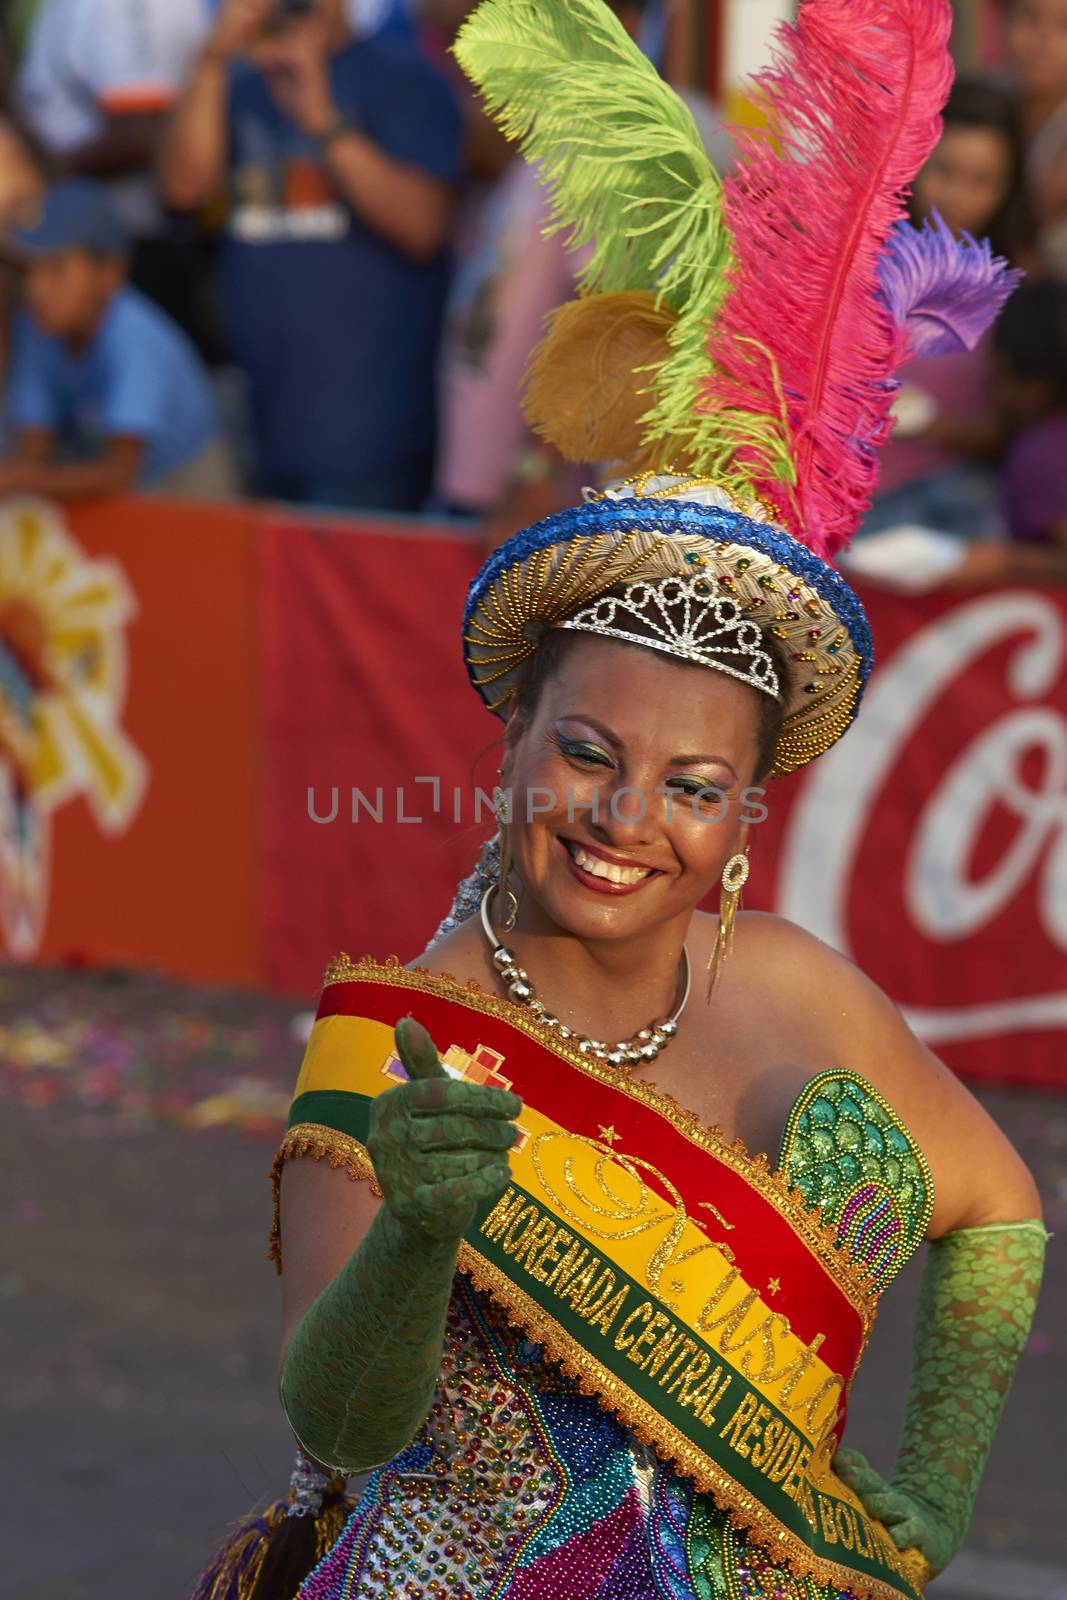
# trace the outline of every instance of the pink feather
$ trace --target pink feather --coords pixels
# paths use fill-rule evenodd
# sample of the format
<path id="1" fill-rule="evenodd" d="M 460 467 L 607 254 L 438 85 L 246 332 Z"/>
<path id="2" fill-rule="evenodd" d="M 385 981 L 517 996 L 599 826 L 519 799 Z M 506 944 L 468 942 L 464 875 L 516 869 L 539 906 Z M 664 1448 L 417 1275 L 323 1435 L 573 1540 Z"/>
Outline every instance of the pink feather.
<path id="1" fill-rule="evenodd" d="M 940 136 L 940 112 L 952 81 L 950 0 L 803 0 L 796 23 L 781 28 L 772 65 L 755 79 L 756 96 L 768 126 L 739 132 L 740 166 L 726 186 L 726 211 L 736 255 L 731 287 L 715 323 L 709 346 L 714 367 L 698 406 L 710 421 L 743 412 L 787 416 L 788 452 L 795 466 L 796 483 L 786 484 L 757 440 L 743 443 L 733 457 L 790 530 L 823 555 L 830 556 L 851 537 L 877 483 L 876 449 L 890 432 L 894 369 L 902 357 L 900 337 L 878 297 L 878 261 L 894 224 L 904 213 L 903 195 Z"/>

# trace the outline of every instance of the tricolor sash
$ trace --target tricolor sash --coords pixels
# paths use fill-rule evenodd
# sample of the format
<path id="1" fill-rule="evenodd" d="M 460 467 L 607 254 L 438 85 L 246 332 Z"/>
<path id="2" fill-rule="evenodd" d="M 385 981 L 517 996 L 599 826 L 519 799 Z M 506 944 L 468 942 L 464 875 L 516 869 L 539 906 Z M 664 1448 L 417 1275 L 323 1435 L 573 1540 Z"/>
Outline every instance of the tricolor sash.
<path id="1" fill-rule="evenodd" d="M 311 1151 L 374 1181 L 366 1146 L 370 1102 L 406 1077 L 392 1034 L 398 1017 L 410 1013 L 427 1028 L 452 1075 L 512 1089 L 523 1098 L 520 1143 L 510 1152 L 511 1184 L 499 1201 L 478 1213 L 460 1245 L 458 1267 L 610 1411 L 799 1574 L 879 1600 L 915 1599 L 926 1573 L 917 1551 L 902 1552 L 831 1469 L 849 1390 L 873 1322 L 875 1298 L 860 1269 L 835 1247 L 832 1233 L 761 1157 L 754 1160 L 645 1081 L 579 1054 L 522 1008 L 427 973 L 341 957 L 330 965 L 275 1172 L 288 1156 Z"/>

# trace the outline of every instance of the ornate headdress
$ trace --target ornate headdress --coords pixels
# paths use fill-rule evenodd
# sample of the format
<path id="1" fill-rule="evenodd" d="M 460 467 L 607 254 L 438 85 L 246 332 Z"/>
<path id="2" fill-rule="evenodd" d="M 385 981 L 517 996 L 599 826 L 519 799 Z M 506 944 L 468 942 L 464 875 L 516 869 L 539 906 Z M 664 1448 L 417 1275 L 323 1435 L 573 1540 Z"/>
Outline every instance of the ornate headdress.
<path id="1" fill-rule="evenodd" d="M 691 112 L 639 51 L 603 0 L 484 0 L 457 37 L 456 54 L 503 127 L 542 168 L 559 226 L 591 248 L 578 299 L 558 311 L 530 369 L 526 405 L 531 425 L 574 462 L 624 462 L 638 476 L 518 534 L 492 556 L 472 585 L 463 622 L 468 672 L 490 708 L 502 712 L 547 627 L 589 628 L 615 637 L 634 637 L 633 607 L 644 614 L 638 641 L 779 692 L 785 710 L 774 770 L 790 772 L 827 748 L 852 722 L 873 660 L 863 606 L 830 562 L 854 532 L 877 480 L 876 449 L 890 433 L 895 370 L 912 356 L 973 347 L 1017 280 L 985 245 L 955 239 L 939 220 L 918 230 L 903 221 L 905 191 L 935 144 L 950 81 L 951 0 L 803 0 L 796 23 L 779 29 L 774 60 L 752 86 L 762 125 L 738 131 L 739 166 L 724 184 L 711 166 Z M 677 615 L 679 588 L 706 601 L 701 632 Z M 787 680 L 780 685 L 753 628 L 772 639 Z M 597 605 L 610 589 L 614 611 Z"/>

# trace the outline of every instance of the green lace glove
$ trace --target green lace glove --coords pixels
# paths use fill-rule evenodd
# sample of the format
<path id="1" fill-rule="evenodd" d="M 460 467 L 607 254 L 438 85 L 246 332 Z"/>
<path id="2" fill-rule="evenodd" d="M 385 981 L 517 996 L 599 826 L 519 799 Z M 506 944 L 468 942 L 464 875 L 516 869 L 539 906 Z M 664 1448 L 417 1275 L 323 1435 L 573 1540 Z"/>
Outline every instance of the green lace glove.
<path id="1" fill-rule="evenodd" d="M 437 1379 L 459 1240 L 481 1204 L 502 1194 L 510 1177 L 506 1153 L 519 1136 L 513 1122 L 523 1104 L 515 1094 L 449 1078 L 425 1029 L 407 1017 L 396 1028 L 396 1048 L 412 1080 L 382 1094 L 371 1106 L 368 1148 L 385 1201 L 358 1249 L 307 1311 L 286 1351 L 281 1382 L 282 1403 L 293 1431 L 307 1454 L 332 1471 L 355 1475 L 387 1461 L 410 1443 L 430 1406 Z"/>
<path id="2" fill-rule="evenodd" d="M 1039 1220 L 974 1227 L 948 1234 L 930 1245 L 921 1283 L 910 1390 L 898 1456 L 889 1482 L 881 1477 L 858 1452 L 843 1448 L 835 1454 L 835 1471 L 859 1497 L 870 1514 L 884 1523 L 899 1548 L 917 1547 L 936 1573 L 943 1571 L 961 1546 L 970 1520 L 981 1474 L 1021 1350 L 1028 1334 L 1037 1297 L 1047 1235 Z"/>

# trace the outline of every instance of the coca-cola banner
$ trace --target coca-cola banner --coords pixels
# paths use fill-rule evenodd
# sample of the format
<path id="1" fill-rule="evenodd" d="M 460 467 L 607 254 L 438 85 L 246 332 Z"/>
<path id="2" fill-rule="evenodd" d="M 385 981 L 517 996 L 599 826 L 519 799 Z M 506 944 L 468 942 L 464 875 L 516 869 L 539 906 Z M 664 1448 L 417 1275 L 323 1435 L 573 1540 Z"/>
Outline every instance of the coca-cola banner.
<path id="1" fill-rule="evenodd" d="M 1067 1086 L 1067 591 L 1016 588 L 954 596 L 905 597 L 863 586 L 879 662 L 850 734 L 806 771 L 773 787 L 768 796 L 769 820 L 751 831 L 753 867 L 749 900 L 802 924 L 853 959 L 899 1003 L 913 1029 L 964 1076 Z"/>

